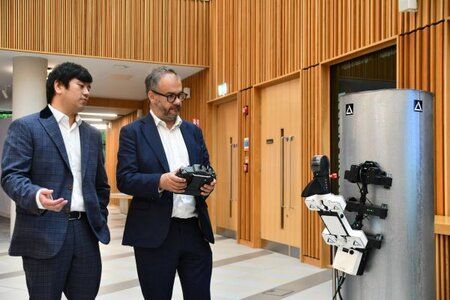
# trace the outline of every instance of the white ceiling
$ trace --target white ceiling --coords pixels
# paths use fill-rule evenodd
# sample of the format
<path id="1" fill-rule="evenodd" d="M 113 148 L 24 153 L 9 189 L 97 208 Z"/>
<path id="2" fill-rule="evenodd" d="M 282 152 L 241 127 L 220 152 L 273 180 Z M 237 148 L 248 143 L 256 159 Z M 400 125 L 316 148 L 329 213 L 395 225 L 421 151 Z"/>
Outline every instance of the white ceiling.
<path id="1" fill-rule="evenodd" d="M 27 52 L 12 51 L 0 50 L 0 90 L 6 88 L 10 97 L 6 100 L 0 92 L 0 110 L 11 110 L 13 67 L 13 57 L 22 56 L 42 57 L 48 59 L 48 67 L 53 67 L 60 63 L 68 61 L 80 64 L 88 69 L 93 78 L 93 82 L 91 92 L 91 97 L 131 100 L 141 100 L 146 99 L 144 80 L 154 67 L 161 66 L 158 64 L 135 61 L 85 57 L 61 55 L 56 55 Z M 199 67 L 195 67 L 175 65 L 168 65 L 176 71 L 180 76 L 183 79 L 203 70 L 205 68 Z M 87 107 L 85 111 L 108 112 L 112 112 L 121 115 L 131 112 L 131 110 L 93 107 Z"/>

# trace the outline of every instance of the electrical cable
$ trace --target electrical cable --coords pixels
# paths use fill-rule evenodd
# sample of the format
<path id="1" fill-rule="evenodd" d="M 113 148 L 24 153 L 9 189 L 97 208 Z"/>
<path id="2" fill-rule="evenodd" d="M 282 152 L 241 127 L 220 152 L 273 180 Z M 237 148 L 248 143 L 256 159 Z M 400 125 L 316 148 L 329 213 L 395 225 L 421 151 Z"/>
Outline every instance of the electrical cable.
<path id="1" fill-rule="evenodd" d="M 340 276 L 338 282 L 338 286 L 332 299 L 335 300 L 337 299 L 336 296 L 339 295 L 340 300 L 343 300 L 343 298 L 340 292 L 341 289 L 346 278 L 346 274 L 344 272 L 344 274 Z"/>

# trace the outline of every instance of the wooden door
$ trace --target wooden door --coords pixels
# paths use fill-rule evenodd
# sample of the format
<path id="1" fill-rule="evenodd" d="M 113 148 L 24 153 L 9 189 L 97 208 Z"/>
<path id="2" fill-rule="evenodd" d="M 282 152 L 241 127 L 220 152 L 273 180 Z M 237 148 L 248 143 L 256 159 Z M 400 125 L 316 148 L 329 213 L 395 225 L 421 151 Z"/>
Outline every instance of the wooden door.
<path id="1" fill-rule="evenodd" d="M 217 161 L 216 172 L 218 177 L 218 181 L 215 192 L 216 196 L 216 233 L 229 237 L 236 238 L 237 223 L 238 217 L 237 207 L 238 195 L 238 140 L 238 114 L 237 99 L 218 105 L 217 110 L 217 128 L 215 140 L 217 144 L 216 146 L 217 152 Z"/>
<path id="2" fill-rule="evenodd" d="M 287 246 L 290 254 L 289 248 L 293 246 L 299 249 L 301 237 L 301 216 L 302 202 L 300 196 L 300 128 L 299 79 L 289 81 L 261 89 L 261 228 L 261 238 L 265 241 L 275 242 Z"/>

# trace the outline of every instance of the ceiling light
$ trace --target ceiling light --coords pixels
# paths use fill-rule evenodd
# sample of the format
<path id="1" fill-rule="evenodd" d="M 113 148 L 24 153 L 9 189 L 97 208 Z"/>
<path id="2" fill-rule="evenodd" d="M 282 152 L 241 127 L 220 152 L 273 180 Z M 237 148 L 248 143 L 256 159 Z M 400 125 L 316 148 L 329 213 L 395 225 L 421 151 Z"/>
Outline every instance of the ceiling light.
<path id="1" fill-rule="evenodd" d="M 88 122 L 103 122 L 103 119 L 99 118 L 84 118 L 83 116 L 82 120 Z"/>
<path id="2" fill-rule="evenodd" d="M 98 124 L 92 124 L 90 125 L 100 130 L 105 130 L 109 127 L 107 126 L 109 125 L 102 123 Z"/>
<path id="3" fill-rule="evenodd" d="M 84 112 L 80 112 L 79 115 L 82 116 L 90 116 L 105 117 L 116 118 L 118 115 L 114 113 L 96 113 Z"/>

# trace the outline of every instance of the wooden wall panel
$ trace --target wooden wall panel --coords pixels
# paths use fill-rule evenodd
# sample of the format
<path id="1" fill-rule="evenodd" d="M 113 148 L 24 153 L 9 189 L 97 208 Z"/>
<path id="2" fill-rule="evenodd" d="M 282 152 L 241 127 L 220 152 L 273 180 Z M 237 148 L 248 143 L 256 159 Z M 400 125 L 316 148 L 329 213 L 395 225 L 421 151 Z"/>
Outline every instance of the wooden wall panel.
<path id="1" fill-rule="evenodd" d="M 260 1 L 256 15 L 260 17 L 257 25 L 257 42 L 255 50 L 259 52 L 259 59 L 257 63 L 259 67 L 259 71 L 256 75 L 257 83 L 266 81 L 291 73 L 300 69 L 300 59 L 301 55 L 300 38 L 301 34 L 300 29 L 301 20 L 300 15 L 300 1 L 296 0 L 269 0 L 265 1 Z"/>
<path id="2" fill-rule="evenodd" d="M 316 31 L 308 35 L 309 40 L 304 43 L 310 47 L 307 51 L 317 51 L 312 45 L 313 38 L 319 35 L 320 41 L 320 60 L 324 61 L 383 40 L 389 38 L 398 34 L 398 0 L 386 0 L 382 1 L 376 0 L 320 0 L 320 4 L 305 6 L 311 11 L 304 14 L 312 16 L 318 15 L 322 26 L 311 28 Z M 318 61 L 307 60 L 303 68 L 318 63 Z M 316 13 L 317 5 L 321 7 L 319 14 Z M 321 32 L 316 32 L 318 28 Z M 315 1 L 307 1 L 310 3 Z"/>
<path id="3" fill-rule="evenodd" d="M 111 192 L 118 192 L 116 181 L 116 174 L 117 156 L 119 145 L 119 141 L 120 129 L 124 126 L 132 122 L 138 118 L 137 113 L 138 112 L 134 112 L 121 118 L 111 122 L 111 128 L 107 129 L 106 134 L 106 141 L 105 166 L 108 178 L 108 181 L 111 188 Z"/>
<path id="4" fill-rule="evenodd" d="M 297 71 L 300 67 L 300 0 L 270 0 L 266 1 L 248 0 L 217 0 L 211 2 L 212 46 L 213 55 L 211 62 L 213 72 L 212 93 L 213 98 L 217 97 L 217 85 L 223 82 L 227 82 L 229 94 L 250 87 L 255 84 Z"/>
<path id="5" fill-rule="evenodd" d="M 183 87 L 189 87 L 191 91 L 191 98 L 184 101 L 182 108 L 181 115 L 182 118 L 191 122 L 193 122 L 193 119 L 197 119 L 201 122 L 199 124 L 202 129 L 208 127 L 209 118 L 208 111 L 208 107 L 207 102 L 210 98 L 209 88 L 210 84 L 209 70 L 206 69 L 198 73 L 183 80 Z"/>
<path id="6" fill-rule="evenodd" d="M 301 186 L 305 186 L 312 180 L 312 173 L 310 169 L 311 158 L 317 154 L 324 153 L 324 146 L 322 142 L 322 127 L 321 120 L 327 117 L 322 115 L 322 109 L 320 100 L 321 72 L 320 65 L 301 71 L 301 108 L 302 114 L 298 121 L 301 122 L 302 151 L 301 158 L 301 171 L 302 175 Z M 324 244 L 321 237 L 322 225 L 318 214 L 307 209 L 303 209 L 302 230 L 302 261 L 310 262 L 315 259 L 315 263 L 325 267 L 329 262 L 329 247 Z"/>
<path id="7" fill-rule="evenodd" d="M 214 53 L 211 63 L 214 71 L 212 75 L 212 85 L 211 90 L 212 94 L 212 98 L 218 97 L 217 90 L 217 86 L 225 82 L 227 83 L 229 93 L 238 91 L 238 69 L 237 65 L 238 59 L 238 26 L 240 2 L 236 0 L 217 0 L 210 3 L 211 7 L 212 39 L 212 53 Z M 244 4 L 249 1 L 243 1 Z"/>
<path id="8" fill-rule="evenodd" d="M 127 0 L 101 0 L 97 1 L 81 0 L 74 1 L 66 0 L 1 0 L 0 5 L 0 47 L 21 50 L 81 55 L 173 63 L 177 64 L 208 65 L 210 56 L 209 37 L 209 2 L 197 0 L 143 0 L 139 1 Z"/>
<path id="9" fill-rule="evenodd" d="M 446 235 L 436 235 L 436 243 L 435 241 L 436 249 L 436 299 L 441 300 L 445 300 L 450 299 L 450 236 Z"/>
<path id="10" fill-rule="evenodd" d="M 244 0 L 238 2 L 238 57 L 237 63 L 239 67 L 239 71 L 237 72 L 238 90 L 242 90 L 251 87 L 256 80 L 256 76 L 257 68 L 256 63 L 257 59 L 256 38 L 256 24 L 260 20 L 258 15 L 256 15 L 257 9 L 257 0 Z"/>
<path id="11" fill-rule="evenodd" d="M 301 32 L 302 36 L 301 43 L 302 43 L 301 48 L 302 49 L 301 66 L 304 68 L 317 64 L 320 60 L 321 41 L 320 36 L 320 29 L 328 26 L 320 20 L 321 5 L 321 1 L 302 1 L 301 6 Z"/>
<path id="12" fill-rule="evenodd" d="M 450 16 L 450 2 L 447 0 L 418 0 L 418 11 L 416 12 L 400 13 L 400 33 L 405 33 L 442 21 Z"/>

